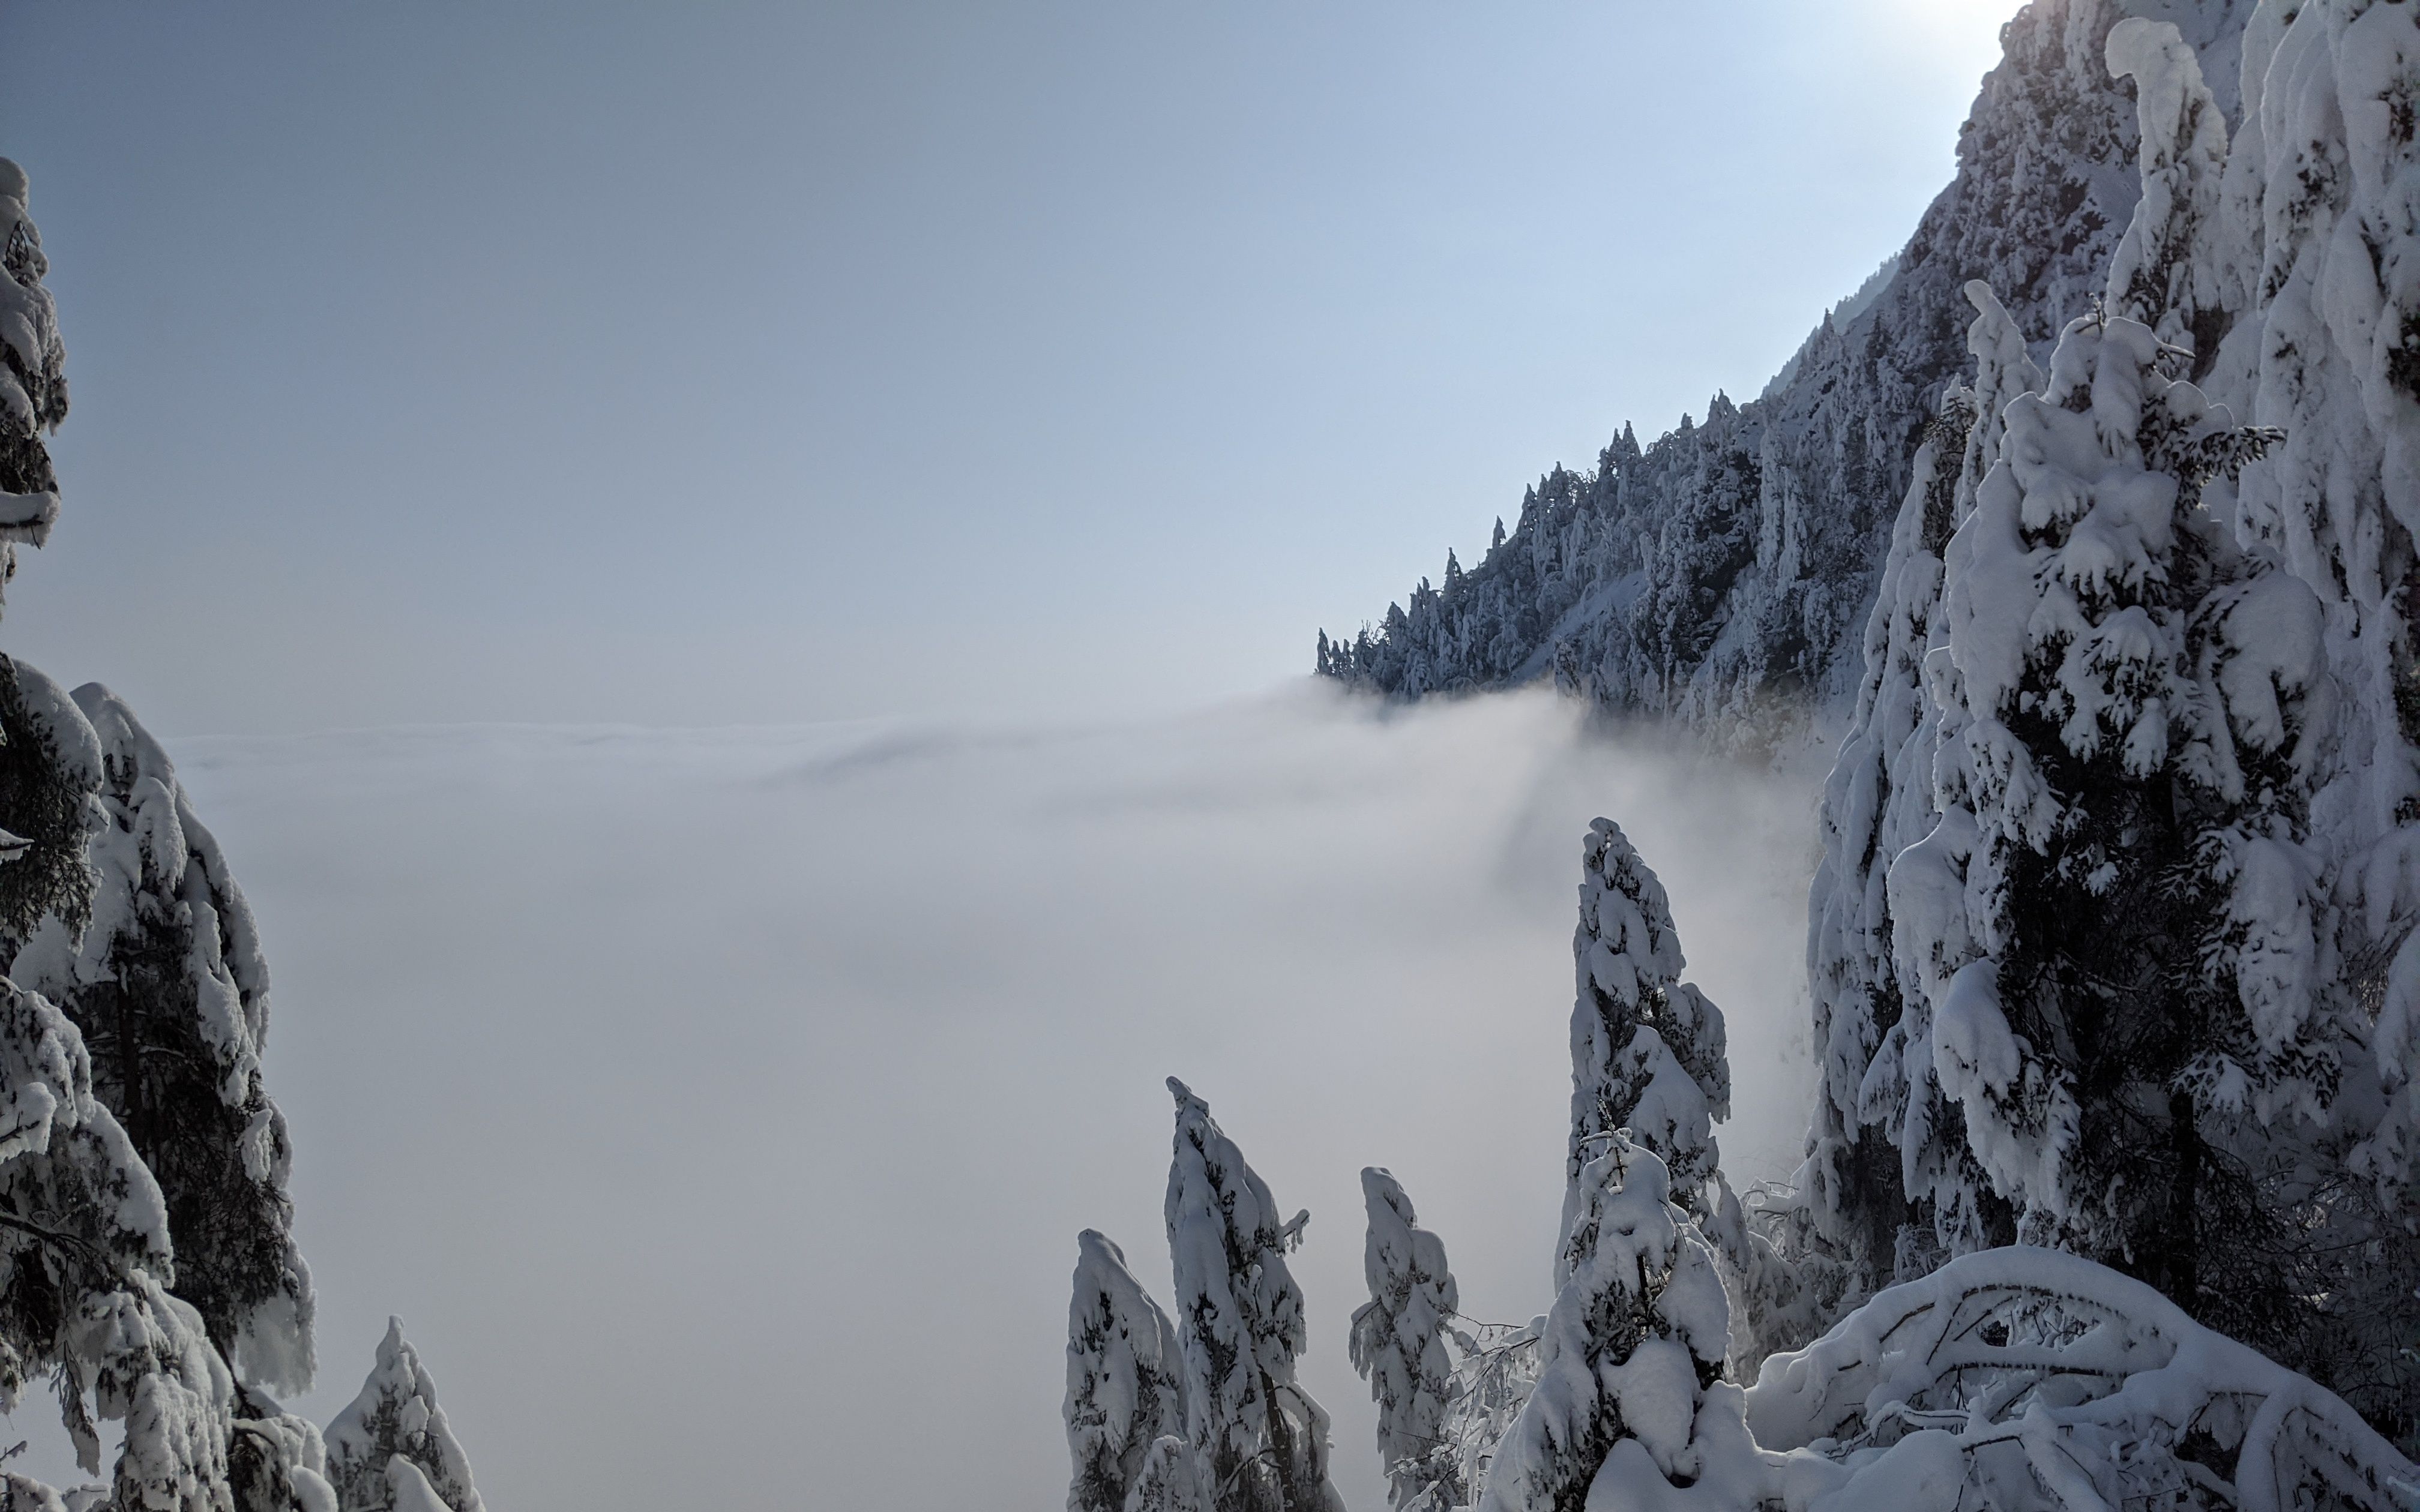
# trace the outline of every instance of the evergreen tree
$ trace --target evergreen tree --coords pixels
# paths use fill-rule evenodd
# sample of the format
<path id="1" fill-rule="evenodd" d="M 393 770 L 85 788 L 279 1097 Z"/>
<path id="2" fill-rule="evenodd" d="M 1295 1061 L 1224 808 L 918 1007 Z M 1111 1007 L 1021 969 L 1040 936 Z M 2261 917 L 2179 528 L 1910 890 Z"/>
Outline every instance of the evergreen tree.
<path id="1" fill-rule="evenodd" d="M 1175 1327 L 1132 1275 L 1118 1245 L 1089 1228 L 1081 1233 L 1070 1310 L 1063 1417 L 1073 1463 L 1068 1512 L 1125 1512 L 1160 1440 L 1186 1432 L 1183 1369 Z M 1189 1462 L 1159 1475 L 1191 1479 Z"/>
<path id="2" fill-rule="evenodd" d="M 1391 1484 L 1393 1506 L 1460 1507 L 1469 1499 L 1443 1428 L 1454 1372 L 1445 1343 L 1460 1300 L 1440 1238 L 1418 1225 L 1414 1207 L 1399 1183 L 1384 1169 L 1370 1166 L 1361 1173 L 1368 1220 L 1364 1267 L 1372 1300 L 1353 1314 L 1349 1344 L 1355 1368 L 1369 1381 L 1379 1411 L 1376 1444 Z"/>
<path id="3" fill-rule="evenodd" d="M 300 1390 L 311 1382 L 313 1296 L 308 1270 L 291 1238 L 290 1148 L 284 1118 L 264 1088 L 261 1063 L 268 1025 L 267 973 L 250 911 L 212 835 L 199 823 L 165 753 L 119 699 L 96 683 L 72 695 L 100 742 L 101 826 L 89 837 L 85 853 L 97 875 L 88 925 L 79 933 L 56 917 L 43 920 L 9 966 L 13 979 L 52 997 L 78 1026 L 94 1057 L 96 1092 L 116 1116 L 164 1194 L 178 1262 L 176 1292 L 197 1307 L 221 1351 L 242 1376 L 264 1386 Z"/>
<path id="4" fill-rule="evenodd" d="M 2166 349 L 2148 325 L 2087 316 L 2064 333 L 2043 393 L 2009 401 L 2006 448 L 1948 549 L 1948 645 L 1966 721 L 1948 755 L 1963 783 L 1941 827 L 1972 838 L 1962 875 L 1940 864 L 1946 852 L 1903 855 L 1890 877 L 1903 961 L 1933 1003 L 1932 1066 L 1995 1190 L 2023 1205 L 2023 1233 L 2143 1272 L 2195 1311 L 2230 1304 L 2206 1292 L 2205 1255 L 2228 1252 L 2234 1304 L 2251 1306 L 2276 1288 L 2253 1254 L 2281 1236 L 2223 1123 L 2318 1112 L 2332 1089 L 2343 1005 L 2328 991 L 2316 885 L 2277 783 L 2243 780 L 2245 762 L 2272 776 L 2294 764 L 2300 699 L 2317 673 L 2316 615 L 2300 585 L 2239 562 L 2198 504 L 2198 486 L 2260 446 L 2191 385 L 2159 372 Z"/>
<path id="5" fill-rule="evenodd" d="M 1189 1439 L 1197 1463 L 1203 1512 L 1342 1512 L 1327 1476 L 1329 1417 L 1296 1381 L 1295 1361 L 1308 1344 L 1302 1297 L 1284 1257 L 1298 1243 L 1309 1214 L 1281 1221 L 1267 1186 L 1211 1118 L 1208 1105 L 1172 1076 L 1168 1084 L 1176 1103 L 1174 1149 L 1165 1208 L 1176 1288 L 1176 1312 L 1186 1380 Z"/>
<path id="6" fill-rule="evenodd" d="M 1655 1152 L 1671 1175 L 1675 1200 L 1694 1208 L 1718 1159 L 1711 1123 L 1729 1115 L 1730 1085 L 1722 1014 L 1697 987 L 1677 980 L 1685 964 L 1662 884 L 1614 823 L 1599 817 L 1584 839 L 1579 922 L 1573 940 L 1578 985 L 1571 1029 L 1573 1073 L 1572 1125 L 1566 1159 L 1567 1208 L 1582 1199 L 1581 1174 L 1615 1130 L 1629 1129 L 1637 1144 Z"/>
<path id="7" fill-rule="evenodd" d="M 329 1480 L 335 1488 L 343 1512 L 484 1512 L 467 1458 L 451 1431 L 433 1381 L 403 1335 L 399 1319 L 391 1319 L 373 1367 L 357 1397 L 329 1425 L 325 1434 Z"/>
<path id="8" fill-rule="evenodd" d="M 1933 1078 L 1931 1060 L 1931 1004 L 1922 980 L 1903 976 L 1894 949 L 1898 925 L 1886 884 L 1893 866 L 1908 852 L 1962 874 L 1971 844 L 1962 824 L 1942 825 L 1942 780 L 1955 788 L 1956 765 L 1937 769 L 1936 755 L 1962 726 L 1943 611 L 1944 548 L 1973 509 L 1976 486 L 2000 459 L 2005 401 L 2043 383 L 2013 318 L 1979 281 L 1965 290 L 1975 312 L 1966 341 L 1976 363 L 1974 387 L 1950 390 L 1919 454 L 1868 631 L 1866 676 L 1857 713 L 1826 786 L 1820 825 L 1824 855 L 1810 894 L 1809 972 L 1819 1086 L 1801 1191 L 1823 1251 L 1846 1266 L 1844 1298 L 1928 1272 L 1940 1258 L 2014 1238 L 2014 1212 L 1994 1192 L 1966 1144 L 1962 1118 Z"/>

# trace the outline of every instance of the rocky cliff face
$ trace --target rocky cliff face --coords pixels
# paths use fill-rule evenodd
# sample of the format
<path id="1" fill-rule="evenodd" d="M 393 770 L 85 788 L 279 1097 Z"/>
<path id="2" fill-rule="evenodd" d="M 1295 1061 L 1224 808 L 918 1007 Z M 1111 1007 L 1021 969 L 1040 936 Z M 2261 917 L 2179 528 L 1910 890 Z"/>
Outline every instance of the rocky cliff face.
<path id="1" fill-rule="evenodd" d="M 1987 279 L 2043 358 L 2066 320 L 2090 308 L 2140 194 L 2132 83 L 2112 79 L 2102 58 L 2107 31 L 2129 14 L 2173 22 L 2195 47 L 2231 122 L 2240 108 L 2233 86 L 2251 0 L 2035 0 L 2006 29 L 2004 61 L 1987 78 L 1961 135 L 1958 174 L 1928 210 L 1878 294 L 1822 324 L 1771 391 L 1745 406 L 1717 394 L 1706 414 L 1642 448 L 1626 425 L 1588 473 L 1558 468 L 1527 491 L 1517 523 L 1474 568 L 1450 562 L 1441 587 L 1425 581 L 1349 642 L 1319 639 L 1320 672 L 1396 697 L 1514 686 L 1549 675 L 1614 712 L 1679 717 L 1723 745 L 1758 744 L 1841 721 L 1857 688 L 1862 630 L 1921 432 L 1946 386 L 1965 367 L 1966 281 Z"/>

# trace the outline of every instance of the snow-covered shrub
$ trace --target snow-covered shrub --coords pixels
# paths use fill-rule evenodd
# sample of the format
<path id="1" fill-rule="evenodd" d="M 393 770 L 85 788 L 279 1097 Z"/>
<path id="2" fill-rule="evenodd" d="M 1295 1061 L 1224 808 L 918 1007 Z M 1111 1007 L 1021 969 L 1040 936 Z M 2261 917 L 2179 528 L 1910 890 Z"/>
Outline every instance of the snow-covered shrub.
<path id="1" fill-rule="evenodd" d="M 1329 1416 L 1296 1381 L 1296 1360 L 1308 1344 L 1302 1296 L 1284 1257 L 1300 1241 L 1309 1214 L 1281 1219 L 1269 1189 L 1211 1117 L 1206 1103 L 1172 1076 L 1168 1084 L 1176 1104 L 1173 1153 L 1165 1209 L 1175 1283 L 1175 1310 L 1185 1372 L 1189 1440 L 1196 1458 L 1204 1512 L 1342 1512 L 1342 1504 L 1328 1480 Z"/>
<path id="2" fill-rule="evenodd" d="M 1805 1462 L 1810 1451 L 1848 1473 L 1822 1504 L 1928 1512 L 1977 1507 L 2014 1512 L 2133 1507 L 2359 1508 L 2388 1512 L 2420 1491 L 2420 1472 L 2334 1394 L 2195 1321 L 2153 1288 L 2074 1256 L 2014 1245 L 1959 1257 L 1928 1276 L 1880 1292 L 1803 1352 L 1772 1358 L 1746 1396 L 1746 1417 L 1763 1452 L 1786 1451 L 1784 1479 L 1821 1486 L 1826 1473 Z"/>

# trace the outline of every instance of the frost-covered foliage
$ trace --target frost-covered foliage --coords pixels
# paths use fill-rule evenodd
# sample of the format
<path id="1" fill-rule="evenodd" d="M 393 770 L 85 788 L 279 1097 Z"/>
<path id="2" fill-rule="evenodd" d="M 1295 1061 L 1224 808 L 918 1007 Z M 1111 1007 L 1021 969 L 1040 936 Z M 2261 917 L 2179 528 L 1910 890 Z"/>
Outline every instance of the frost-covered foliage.
<path id="1" fill-rule="evenodd" d="M 401 1320 L 392 1318 L 372 1368 L 355 1400 L 330 1424 L 324 1434 L 328 1480 L 334 1485 L 343 1512 L 483 1512 L 466 1456 L 451 1430 L 431 1379 L 402 1333 Z"/>
<path id="2" fill-rule="evenodd" d="M 1089 1228 L 1081 1233 L 1069 1315 L 1065 1396 L 1063 1412 L 1074 1470 L 1067 1504 L 1070 1512 L 1124 1512 L 1155 1455 L 1171 1461 L 1155 1478 L 1171 1483 L 1196 1479 L 1182 1436 L 1186 1433 L 1183 1366 L 1175 1326 L 1131 1274 L 1122 1250 L 1105 1236 Z M 1173 1450 L 1159 1449 L 1162 1439 L 1171 1440 Z"/>
<path id="3" fill-rule="evenodd" d="M 1455 1415 L 1475 1351 L 1449 1377 L 1439 1436 L 1494 1444 L 1481 1496 L 1488 1506 L 1775 1508 L 2415 1507 L 2420 1497 L 2420 8 L 2387 0 L 2040 2 L 2022 12 L 1964 144 L 1951 202 L 2005 191 L 1985 256 L 1961 265 L 1918 243 L 1838 342 L 1872 353 L 1933 351 L 1930 367 L 1844 368 L 1822 333 L 1769 395 L 1643 449 L 1625 432 L 1591 477 L 1554 474 L 1491 553 L 1351 645 L 1321 644 L 1322 671 L 1402 695 L 1554 674 L 1618 707 L 1728 722 L 1722 738 L 1759 739 L 1776 688 L 1845 693 L 1845 616 L 1863 612 L 1862 679 L 1825 803 L 1809 941 L 1819 1087 L 1807 1162 L 1789 1205 L 1748 1214 L 1723 1182 L 1710 1136 L 1720 1039 L 1695 1065 L 1658 1016 L 1681 968 L 1659 888 L 1608 825 L 1590 839 L 1561 1286 L 1502 1442 Z M 1624 1059 L 1646 1023 L 1710 1113 L 1673 1118 L 1648 1054 Z M 1817 414 L 1825 471 L 1793 472 L 1776 440 L 1791 413 Z M 1722 1379 L 1813 1320 L 1838 1317 L 1822 1341 L 1769 1359 L 1745 1396 Z M 1839 593 L 1818 618 L 1788 580 Z"/>
<path id="4" fill-rule="evenodd" d="M 1544 1326 L 1538 1381 L 1497 1455 L 1480 1505 L 1493 1512 L 1565 1512 L 1587 1502 L 1601 1474 L 1620 1485 L 1634 1505 L 1665 1489 L 1729 1476 L 1735 1469 L 1754 1465 L 1753 1446 L 1740 1424 L 1737 1389 L 1719 1380 L 1729 1347 L 1729 1306 L 1714 1255 L 1684 1214 L 1671 1204 L 1668 1177 L 1658 1157 L 1617 1133 L 1582 1171 L 1581 1196 L 1557 1256 L 1559 1292 Z"/>
<path id="5" fill-rule="evenodd" d="M 1454 1372 L 1446 1344 L 1460 1303 L 1441 1239 L 1419 1226 L 1411 1200 L 1388 1170 L 1369 1166 L 1360 1173 L 1368 1216 L 1364 1268 L 1372 1298 L 1351 1317 L 1350 1353 L 1355 1367 L 1370 1383 L 1378 1409 L 1377 1447 L 1392 1486 L 1392 1502 L 1399 1509 L 1419 1504 L 1447 1507 L 1466 1504 L 1468 1493 L 1443 1427 Z"/>
<path id="6" fill-rule="evenodd" d="M 2022 336 L 2043 356 L 2060 330 L 2100 296 L 2141 192 L 2136 107 L 2102 62 L 2111 28 L 2133 15 L 2174 21 L 2214 77 L 2230 79 L 2250 0 L 2036 0 L 2007 26 L 2003 62 L 1988 78 L 1960 137 L 1958 175 L 1928 210 L 1879 291 L 1823 321 L 1776 386 L 1745 406 L 1717 395 L 1704 416 L 1643 447 L 1627 425 L 1585 471 L 1556 468 L 1527 492 L 1516 524 L 1481 563 L 1418 589 L 1353 639 L 1320 641 L 1319 671 L 1400 698 L 1468 687 L 1505 687 L 1549 675 L 1616 711 L 1678 717 L 1720 744 L 1761 743 L 1798 728 L 1811 712 L 1823 725 L 1842 722 L 1857 698 L 1862 631 L 1927 421 L 1963 367 L 1964 285 L 1980 277 L 2004 293 Z M 2221 116 L 2232 117 L 2231 85 L 2221 94 Z"/>
<path id="7" fill-rule="evenodd" d="M 1450 1335 L 1460 1357 L 1449 1382 L 1438 1437 L 1452 1461 L 1452 1474 L 1434 1481 L 1426 1500 L 1409 1503 L 1404 1512 L 1442 1512 L 1473 1500 L 1485 1486 L 1497 1453 L 1534 1391 L 1540 1371 L 1542 1342 L 1547 1319 L 1543 1314 L 1521 1325 L 1470 1321 Z"/>
<path id="8" fill-rule="evenodd" d="M 215 840 L 200 823 L 165 753 L 117 697 L 96 683 L 73 693 L 100 754 L 98 802 L 108 822 L 89 837 L 85 855 L 95 875 L 87 927 L 79 932 L 55 915 L 40 923 L 10 964 L 12 979 L 53 998 L 78 1026 L 94 1058 L 96 1093 L 115 1113 L 164 1194 L 178 1262 L 176 1292 L 199 1308 L 219 1349 L 248 1381 L 279 1390 L 307 1387 L 313 1371 L 310 1273 L 291 1238 L 292 1205 L 286 1190 L 291 1154 L 285 1120 L 264 1088 L 261 1062 L 268 1025 L 268 974 L 250 911 Z"/>
<path id="9" fill-rule="evenodd" d="M 1296 1381 L 1296 1360 L 1308 1344 L 1302 1295 L 1285 1261 L 1308 1224 L 1308 1211 L 1282 1220 L 1266 1185 L 1211 1117 L 1206 1103 L 1172 1076 L 1168 1084 L 1176 1104 L 1173 1154 L 1164 1211 L 1175 1279 L 1175 1305 L 1186 1381 L 1189 1441 L 1196 1458 L 1204 1512 L 1341 1512 L 1342 1504 L 1327 1479 L 1329 1416 Z"/>

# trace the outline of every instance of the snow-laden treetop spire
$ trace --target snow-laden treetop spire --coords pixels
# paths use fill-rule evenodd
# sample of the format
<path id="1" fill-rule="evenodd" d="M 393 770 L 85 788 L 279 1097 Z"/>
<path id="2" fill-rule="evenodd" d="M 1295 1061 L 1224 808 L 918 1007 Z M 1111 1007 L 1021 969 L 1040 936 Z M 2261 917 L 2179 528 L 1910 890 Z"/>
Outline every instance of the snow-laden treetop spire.
<path id="1" fill-rule="evenodd" d="M 392 1317 L 372 1369 L 356 1399 L 329 1426 L 325 1435 L 330 1479 L 349 1512 L 484 1512 L 467 1458 L 452 1432 L 431 1379 L 403 1334 L 400 1319 Z"/>

